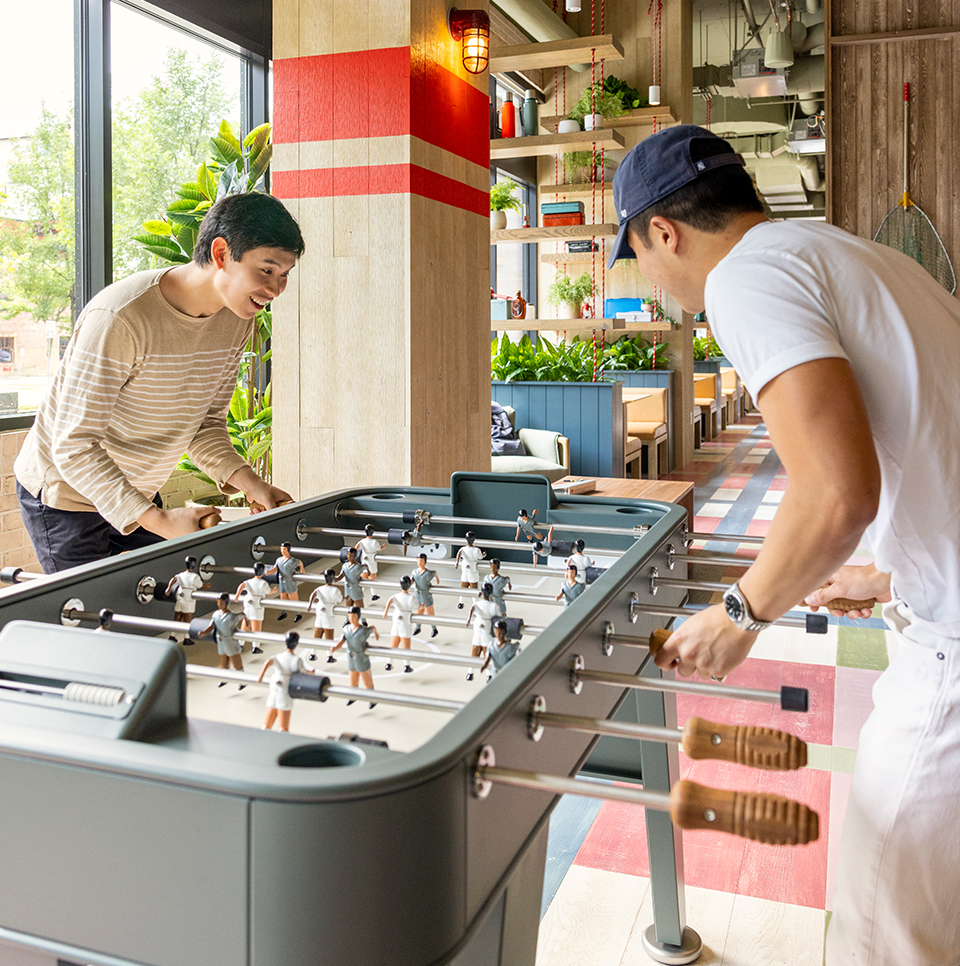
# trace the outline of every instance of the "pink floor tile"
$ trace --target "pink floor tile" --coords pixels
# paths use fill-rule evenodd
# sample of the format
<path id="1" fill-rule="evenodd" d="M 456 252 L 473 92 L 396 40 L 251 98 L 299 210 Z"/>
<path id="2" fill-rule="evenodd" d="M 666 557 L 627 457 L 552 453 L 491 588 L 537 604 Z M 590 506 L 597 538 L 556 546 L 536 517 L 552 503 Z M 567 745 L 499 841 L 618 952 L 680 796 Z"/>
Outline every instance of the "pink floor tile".
<path id="1" fill-rule="evenodd" d="M 827 866 L 827 882 L 825 908 L 832 910 L 839 850 L 840 836 L 853 779 L 852 775 L 844 773 L 832 773 L 829 832 Z"/>
<path id="2" fill-rule="evenodd" d="M 860 730 L 873 708 L 872 688 L 882 671 L 837 666 L 836 671 L 835 700 L 833 744 L 839 747 L 850 748 L 858 748 Z"/>
<path id="3" fill-rule="evenodd" d="M 819 839 L 804 846 L 778 847 L 748 841 L 744 850 L 742 869 L 736 892 L 743 895 L 820 909 L 825 909 L 831 806 L 831 772 L 803 769 L 796 772 L 761 772 L 759 790 L 799 801 L 813 809 L 819 815 Z"/>
<path id="4" fill-rule="evenodd" d="M 748 525 L 746 529 L 746 534 L 750 536 L 766 536 L 770 528 L 772 521 L 764 520 L 753 520 Z"/>
<path id="5" fill-rule="evenodd" d="M 739 475 L 737 476 L 729 476 L 719 485 L 723 488 L 742 489 L 750 482 L 750 476 Z"/>
<path id="6" fill-rule="evenodd" d="M 618 802 L 604 802 L 578 852 L 573 864 L 591 868 L 640 876 L 650 876 L 644 807 Z"/>
<path id="7" fill-rule="evenodd" d="M 702 532 L 713 533 L 722 521 L 722 518 L 698 516 L 694 517 L 694 527 L 697 532 Z"/>
<path id="8" fill-rule="evenodd" d="M 768 489 L 775 491 L 786 491 L 788 483 L 787 479 L 778 475 L 772 481 Z"/>
<path id="9" fill-rule="evenodd" d="M 806 713 L 787 712 L 772 704 L 680 694 L 677 698 L 678 720 L 681 727 L 690 716 L 698 716 L 713 721 L 778 728 L 791 732 L 805 741 L 826 745 L 831 745 L 833 735 L 836 668 L 832 666 L 804 664 L 748 658 L 726 678 L 728 685 L 778 691 L 783 686 L 808 688 L 810 711 Z"/>

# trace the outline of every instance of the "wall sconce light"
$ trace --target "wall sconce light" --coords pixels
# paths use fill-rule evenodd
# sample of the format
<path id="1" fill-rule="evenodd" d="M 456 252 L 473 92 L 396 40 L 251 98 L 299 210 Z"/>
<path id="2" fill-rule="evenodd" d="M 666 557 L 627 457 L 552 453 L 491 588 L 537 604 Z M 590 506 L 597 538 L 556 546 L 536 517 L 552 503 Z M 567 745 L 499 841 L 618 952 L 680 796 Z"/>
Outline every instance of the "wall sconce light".
<path id="1" fill-rule="evenodd" d="M 478 75 L 487 69 L 489 58 L 489 16 L 484 10 L 461 10 L 454 7 L 448 11 L 448 28 L 454 40 L 462 43 L 462 63 L 467 72 Z"/>
<path id="2" fill-rule="evenodd" d="M 581 0 L 565 0 L 565 9 L 568 13 L 571 12 L 580 12 L 582 8 L 581 5 Z"/>

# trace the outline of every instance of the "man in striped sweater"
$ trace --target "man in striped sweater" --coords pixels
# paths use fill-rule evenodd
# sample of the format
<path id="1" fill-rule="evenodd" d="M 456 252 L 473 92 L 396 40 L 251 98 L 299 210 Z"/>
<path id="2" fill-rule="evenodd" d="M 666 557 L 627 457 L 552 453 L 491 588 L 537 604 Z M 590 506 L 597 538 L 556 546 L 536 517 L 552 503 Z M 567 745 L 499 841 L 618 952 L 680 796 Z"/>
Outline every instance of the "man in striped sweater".
<path id="1" fill-rule="evenodd" d="M 49 573 L 196 531 L 208 508 L 162 509 L 157 494 L 185 451 L 225 494 L 241 491 L 268 510 L 291 496 L 261 479 L 233 448 L 225 423 L 243 350 L 250 337 L 256 314 L 284 291 L 289 274 L 305 247 L 298 225 L 279 200 L 257 192 L 224 197 L 211 208 L 200 227 L 192 261 L 166 269 L 142 272 L 105 288 L 88 302 L 14 466 L 21 513 L 44 572 Z"/>

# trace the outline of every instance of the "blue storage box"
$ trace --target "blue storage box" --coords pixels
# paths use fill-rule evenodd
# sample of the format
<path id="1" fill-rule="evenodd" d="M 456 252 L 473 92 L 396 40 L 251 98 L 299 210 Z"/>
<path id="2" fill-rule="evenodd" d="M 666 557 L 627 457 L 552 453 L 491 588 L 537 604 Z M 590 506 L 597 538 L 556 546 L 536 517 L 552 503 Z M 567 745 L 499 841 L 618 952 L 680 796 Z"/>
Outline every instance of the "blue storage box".
<path id="1" fill-rule="evenodd" d="M 606 299 L 604 303 L 604 317 L 610 319 L 615 318 L 618 312 L 638 312 L 642 311 L 642 307 L 645 303 L 645 300 L 640 298 L 616 298 L 614 299 Z"/>

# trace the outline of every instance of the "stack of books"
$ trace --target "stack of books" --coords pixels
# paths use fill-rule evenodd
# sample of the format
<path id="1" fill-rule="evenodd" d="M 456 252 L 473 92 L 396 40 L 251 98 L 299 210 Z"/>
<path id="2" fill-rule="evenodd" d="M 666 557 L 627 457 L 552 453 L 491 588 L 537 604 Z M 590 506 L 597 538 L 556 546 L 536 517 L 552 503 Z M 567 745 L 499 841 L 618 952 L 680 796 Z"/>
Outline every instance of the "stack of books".
<path id="1" fill-rule="evenodd" d="M 543 227 L 578 225 L 584 224 L 584 207 L 583 202 L 555 202 L 541 204 L 541 223 Z"/>

